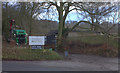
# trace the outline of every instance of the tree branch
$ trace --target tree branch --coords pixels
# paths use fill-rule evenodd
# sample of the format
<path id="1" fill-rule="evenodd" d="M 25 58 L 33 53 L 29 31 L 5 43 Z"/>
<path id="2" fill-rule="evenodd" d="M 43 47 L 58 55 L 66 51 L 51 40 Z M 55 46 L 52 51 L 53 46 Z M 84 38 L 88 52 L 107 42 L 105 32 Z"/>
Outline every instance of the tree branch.
<path id="1" fill-rule="evenodd" d="M 73 29 L 74 29 L 82 22 L 90 24 L 93 24 L 88 21 L 80 21 L 74 25 L 70 30 L 69 32 L 73 31 Z"/>
<path id="2" fill-rule="evenodd" d="M 70 30 L 66 32 L 66 34 L 72 31 L 74 30 L 72 29 L 74 29 L 82 22 L 87 23 L 91 25 L 95 26 L 101 29 L 102 30 L 104 30 L 100 32 L 102 32 L 102 33 L 107 35 L 107 36 L 111 35 L 109 33 L 105 32 L 105 29 L 99 26 L 100 25 L 93 24 L 88 21 L 80 21 L 74 25 Z"/>
<path id="3" fill-rule="evenodd" d="M 68 3 L 67 9 L 65 11 L 65 15 L 63 17 L 63 25 L 64 23 L 63 27 L 65 25 L 65 21 L 67 16 L 69 12 L 70 3 Z"/>
<path id="4" fill-rule="evenodd" d="M 109 28 L 106 32 L 107 33 L 114 27 L 117 25 L 115 24 Z"/>
<path id="5" fill-rule="evenodd" d="M 58 7 L 57 2 L 53 3 L 54 2 L 50 2 L 52 6 L 53 5 L 57 7 L 55 8 L 59 8 L 59 5 Z"/>

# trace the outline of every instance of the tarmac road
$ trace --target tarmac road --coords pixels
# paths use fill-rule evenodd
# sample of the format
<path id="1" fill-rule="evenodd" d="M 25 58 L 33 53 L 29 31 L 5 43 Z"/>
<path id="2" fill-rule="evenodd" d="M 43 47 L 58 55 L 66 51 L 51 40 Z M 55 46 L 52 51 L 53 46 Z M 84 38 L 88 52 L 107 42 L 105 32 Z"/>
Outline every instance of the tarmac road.
<path id="1" fill-rule="evenodd" d="M 43 65 L 32 64 L 29 61 L 28 63 L 25 63 L 25 62 L 14 62 L 14 61 L 8 62 L 8 61 L 3 62 L 3 71 L 59 71 L 59 70 L 63 70 L 64 71 L 64 70 L 70 70 L 70 68 L 64 68 L 65 67 L 43 66 Z M 29 64 L 28 64 L 29 63 Z"/>
<path id="2" fill-rule="evenodd" d="M 118 59 L 116 58 L 107 58 L 95 56 L 81 55 L 72 54 L 70 57 L 72 58 L 69 60 L 52 61 L 3 61 L 2 66 L 2 70 L 5 71 L 118 71 Z"/>

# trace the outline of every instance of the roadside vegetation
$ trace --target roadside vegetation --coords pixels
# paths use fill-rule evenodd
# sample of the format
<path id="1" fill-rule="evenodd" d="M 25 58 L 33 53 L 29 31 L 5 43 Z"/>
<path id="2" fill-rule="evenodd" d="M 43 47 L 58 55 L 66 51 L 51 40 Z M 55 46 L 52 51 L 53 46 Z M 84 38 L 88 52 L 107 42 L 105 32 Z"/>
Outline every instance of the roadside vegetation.
<path id="1" fill-rule="evenodd" d="M 51 51 L 47 49 L 30 49 L 19 47 L 17 48 L 4 48 L 2 52 L 3 52 L 2 59 L 5 60 L 18 60 L 18 61 L 20 60 L 25 61 L 23 60 L 28 61 L 34 61 L 49 60 L 61 60 L 62 58 L 59 54 L 53 51 Z"/>

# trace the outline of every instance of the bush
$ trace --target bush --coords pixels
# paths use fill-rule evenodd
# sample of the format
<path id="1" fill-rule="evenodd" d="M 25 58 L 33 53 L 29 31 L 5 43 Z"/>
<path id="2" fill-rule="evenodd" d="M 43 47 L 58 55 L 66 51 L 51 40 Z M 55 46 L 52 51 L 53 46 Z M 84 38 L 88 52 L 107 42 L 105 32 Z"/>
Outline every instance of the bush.
<path id="1" fill-rule="evenodd" d="M 118 51 L 114 49 L 99 49 L 98 51 L 100 52 L 98 54 L 102 56 L 111 57 L 117 57 L 118 55 Z"/>
<path id="2" fill-rule="evenodd" d="M 99 48 L 92 48 L 90 49 L 86 50 L 88 49 L 84 50 L 83 49 L 83 54 L 87 54 L 96 55 L 107 57 L 117 57 L 118 55 L 118 50 L 117 49 L 113 49 L 107 48 L 109 49 Z"/>

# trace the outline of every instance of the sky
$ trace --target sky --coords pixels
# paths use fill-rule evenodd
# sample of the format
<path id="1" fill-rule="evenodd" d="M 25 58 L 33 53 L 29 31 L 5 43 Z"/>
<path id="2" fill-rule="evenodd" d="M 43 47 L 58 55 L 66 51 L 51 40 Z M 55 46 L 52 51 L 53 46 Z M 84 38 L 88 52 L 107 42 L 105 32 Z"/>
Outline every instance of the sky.
<path id="1" fill-rule="evenodd" d="M 68 15 L 66 19 L 66 21 L 78 21 L 82 18 L 82 15 L 80 19 L 80 16 L 79 19 L 76 13 L 71 13 L 69 14 Z M 44 15 L 40 15 L 41 19 L 46 19 L 56 21 L 58 22 L 58 16 L 54 16 L 54 18 L 47 18 L 47 14 L 42 14 Z M 42 17 L 45 16 L 46 16 L 46 18 Z M 38 18 L 39 20 L 39 17 Z"/>
<path id="2" fill-rule="evenodd" d="M 71 13 L 69 13 L 66 19 L 66 21 L 77 21 L 77 22 L 81 20 L 82 18 L 83 20 L 83 16 L 80 16 L 80 14 L 78 18 L 78 14 L 79 13 L 73 12 Z M 52 19 L 50 18 L 46 18 L 49 20 L 57 21 L 58 23 L 58 16 L 56 14 Z M 111 17 L 107 18 L 103 18 L 107 20 L 105 21 L 112 22 L 113 22 L 113 18 Z M 47 15 L 48 14 L 44 13 L 40 16 L 47 16 Z M 117 15 L 114 17 L 118 18 L 118 12 Z M 44 19 L 43 17 L 41 18 Z M 50 14 L 49 13 L 49 15 L 50 15 Z M 120 15 L 119 14 L 119 16 L 120 16 Z M 118 20 L 117 21 L 118 23 Z"/>
<path id="3" fill-rule="evenodd" d="M 83 15 L 82 17 L 80 14 L 78 18 L 78 13 L 75 11 L 73 11 L 69 13 L 66 19 L 66 21 L 81 21 L 79 20 L 83 19 Z M 56 11 L 54 11 L 50 13 L 49 14 L 44 13 L 39 16 L 43 19 L 44 19 L 43 15 L 44 17 L 45 15 L 45 20 L 47 18 L 49 20 L 57 21 L 58 23 L 58 15 L 56 13 L 58 12 Z M 104 18 L 104 21 L 106 19 L 106 21 L 111 22 L 113 22 L 113 18 L 111 17 L 108 18 Z M 50 14 L 53 18 L 52 19 L 47 17 L 48 14 L 50 16 Z M 118 13 L 113 17 L 118 18 Z M 119 20 L 115 21 L 118 22 L 118 21 Z M 53 13 L 54 15 L 52 15 Z M 113 13 L 112 15 L 114 15 Z M 120 6 L 119 5 L 119 7 L 120 7 Z M 55 15 L 55 14 L 56 14 L 56 15 Z"/>
<path id="4" fill-rule="evenodd" d="M 53 12 L 52 9 L 50 14 L 50 11 L 47 15 L 47 13 L 43 13 L 38 16 L 38 20 L 40 16 L 41 19 L 46 19 L 56 21 L 58 21 L 58 15 L 56 14 L 57 12 L 56 13 L 56 8 L 53 7 Z M 66 19 L 66 21 L 81 21 L 79 20 L 83 18 L 83 17 L 79 15 L 79 16 L 78 18 L 78 13 L 75 11 L 73 11 L 69 13 Z M 113 18 L 111 16 L 110 18 L 109 18 L 111 22 Z M 116 19 L 119 15 L 120 17 L 120 15 L 117 14 L 116 17 Z M 9 4 L 14 4 L 12 2 Z M 118 7 L 120 8 L 120 4 Z M 48 18 L 51 17 L 53 18 Z M 49 17 L 47 16 L 49 15 Z M 117 22 L 118 22 L 118 21 L 117 20 Z"/>

